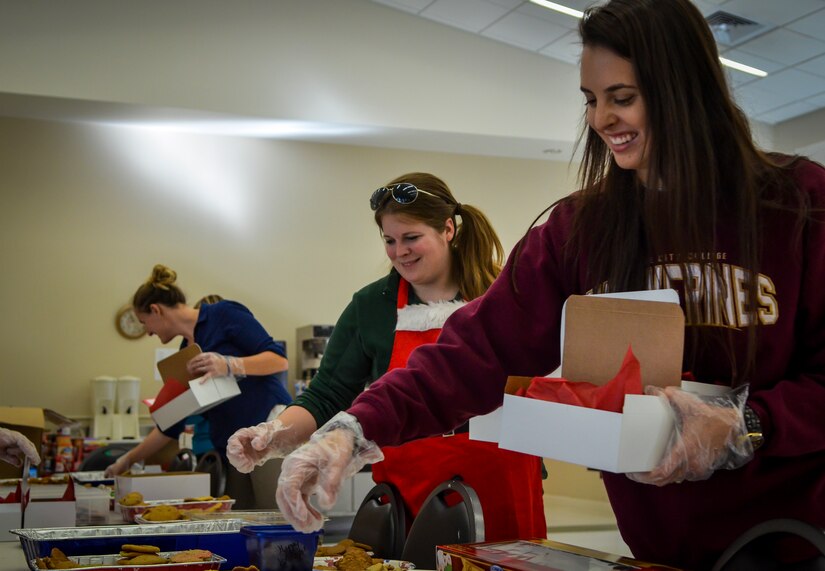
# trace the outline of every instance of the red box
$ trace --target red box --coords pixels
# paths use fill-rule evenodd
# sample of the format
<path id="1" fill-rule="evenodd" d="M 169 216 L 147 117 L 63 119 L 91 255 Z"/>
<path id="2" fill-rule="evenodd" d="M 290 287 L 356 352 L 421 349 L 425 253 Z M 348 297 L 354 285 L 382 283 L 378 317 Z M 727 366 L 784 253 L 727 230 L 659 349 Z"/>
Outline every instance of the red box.
<path id="1" fill-rule="evenodd" d="M 437 546 L 437 571 L 564 571 L 574 569 L 585 569 L 589 571 L 608 570 L 624 570 L 628 571 L 641 569 L 660 570 L 673 570 L 675 568 L 638 561 L 625 557 L 560 543 L 548 540 L 511 541 Z"/>

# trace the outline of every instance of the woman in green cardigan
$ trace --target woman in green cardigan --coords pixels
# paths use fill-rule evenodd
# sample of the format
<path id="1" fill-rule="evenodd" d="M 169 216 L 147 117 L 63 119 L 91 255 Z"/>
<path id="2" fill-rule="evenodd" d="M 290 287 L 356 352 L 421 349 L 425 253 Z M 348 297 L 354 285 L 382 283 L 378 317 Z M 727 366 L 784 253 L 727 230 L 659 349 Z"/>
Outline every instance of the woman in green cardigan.
<path id="1" fill-rule="evenodd" d="M 479 209 L 459 203 L 442 180 L 427 173 L 408 173 L 375 190 L 370 200 L 392 269 L 388 275 L 357 291 L 335 326 L 318 370 L 309 387 L 278 419 L 236 432 L 227 446 L 228 457 L 239 471 L 249 471 L 269 458 L 285 456 L 308 439 L 315 430 L 348 406 L 369 384 L 391 369 L 405 366 L 410 353 L 421 344 L 434 342 L 448 316 L 484 293 L 501 269 L 502 245 L 485 215 Z M 546 536 L 539 458 L 499 449 L 495 444 L 469 440 L 465 427 L 457 427 L 453 433 L 426 438 L 397 447 L 382 449 L 384 461 L 372 465 L 375 482 L 388 482 L 398 488 L 410 514 L 414 516 L 432 489 L 442 482 L 458 476 L 475 489 L 485 513 L 485 539 L 489 541 Z"/>

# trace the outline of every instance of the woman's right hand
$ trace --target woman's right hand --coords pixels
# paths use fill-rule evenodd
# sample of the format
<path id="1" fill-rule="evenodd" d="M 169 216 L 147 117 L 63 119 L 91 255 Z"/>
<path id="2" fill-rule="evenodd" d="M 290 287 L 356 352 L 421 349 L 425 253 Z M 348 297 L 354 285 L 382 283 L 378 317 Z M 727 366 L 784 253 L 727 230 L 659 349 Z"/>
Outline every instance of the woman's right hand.
<path id="1" fill-rule="evenodd" d="M 285 457 L 297 447 L 288 437 L 290 427 L 285 426 L 279 419 L 260 423 L 255 426 L 239 429 L 229 438 L 226 449 L 228 461 L 241 473 L 248 473 L 253 471 L 255 467 L 260 466 L 270 459 Z"/>
<path id="2" fill-rule="evenodd" d="M 128 451 L 123 454 L 112 464 L 105 468 L 104 475 L 107 478 L 111 478 L 126 471 L 130 468 L 132 463 L 129 459 L 129 453 Z"/>
<path id="3" fill-rule="evenodd" d="M 286 457 L 282 465 L 276 493 L 277 504 L 283 515 L 299 531 L 308 532 L 320 529 L 323 524 L 323 516 L 309 501 L 312 495 L 317 494 L 320 509 L 328 509 L 334 506 L 343 480 L 352 476 L 365 465 L 383 460 L 383 454 L 377 444 L 365 438 L 361 427 L 356 418 L 348 413 L 340 412 L 314 433 L 308 442 Z"/>

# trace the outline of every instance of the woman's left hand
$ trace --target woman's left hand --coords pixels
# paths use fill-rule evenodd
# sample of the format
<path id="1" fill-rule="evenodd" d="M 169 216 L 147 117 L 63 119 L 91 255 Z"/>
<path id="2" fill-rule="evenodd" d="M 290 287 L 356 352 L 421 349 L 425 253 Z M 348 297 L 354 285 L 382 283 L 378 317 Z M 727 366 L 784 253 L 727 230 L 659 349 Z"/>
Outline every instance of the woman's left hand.
<path id="1" fill-rule="evenodd" d="M 694 481 L 708 479 L 717 469 L 734 469 L 744 464 L 753 457 L 753 449 L 746 435 L 743 411 L 748 390 L 742 389 L 727 397 L 703 398 L 675 387 L 648 387 L 645 393 L 656 395 L 666 400 L 674 413 L 676 428 L 663 457 L 658 466 L 649 472 L 628 474 L 629 478 L 637 482 L 662 486 L 672 483 L 680 483 L 685 480 Z"/>
<path id="2" fill-rule="evenodd" d="M 211 378 L 228 376 L 243 377 L 245 375 L 242 359 L 232 356 L 226 356 L 213 352 L 205 352 L 197 355 L 190 360 L 187 364 L 187 370 L 190 374 L 204 377 L 203 382 Z"/>

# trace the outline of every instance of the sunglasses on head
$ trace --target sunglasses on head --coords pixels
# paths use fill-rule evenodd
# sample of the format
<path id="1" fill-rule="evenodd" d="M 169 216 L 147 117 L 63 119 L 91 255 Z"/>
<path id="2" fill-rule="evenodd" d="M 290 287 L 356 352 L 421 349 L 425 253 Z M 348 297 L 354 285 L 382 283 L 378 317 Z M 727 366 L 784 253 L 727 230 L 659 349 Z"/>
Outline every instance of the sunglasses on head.
<path id="1" fill-rule="evenodd" d="M 398 183 L 379 188 L 374 191 L 370 199 L 370 206 L 373 211 L 377 211 L 383 204 L 388 194 L 398 203 L 404 205 L 412 203 L 418 198 L 418 194 L 421 193 L 437 198 L 441 198 L 436 195 L 421 189 L 410 183 Z"/>

